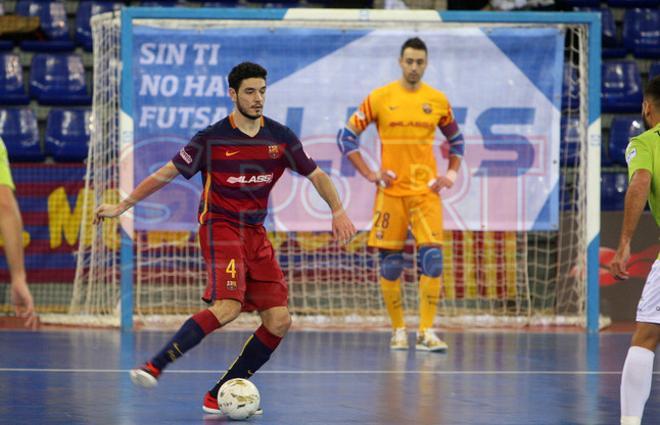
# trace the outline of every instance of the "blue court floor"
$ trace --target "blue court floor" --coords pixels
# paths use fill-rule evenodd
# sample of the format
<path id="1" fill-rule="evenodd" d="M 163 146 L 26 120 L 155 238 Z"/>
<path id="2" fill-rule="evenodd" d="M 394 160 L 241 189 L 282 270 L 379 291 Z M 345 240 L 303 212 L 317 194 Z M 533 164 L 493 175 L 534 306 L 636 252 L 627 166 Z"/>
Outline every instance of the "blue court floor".
<path id="1" fill-rule="evenodd" d="M 626 333 L 607 333 L 592 338 L 580 333 L 474 332 L 443 334 L 450 347 L 448 354 L 414 352 L 391 352 L 388 347 L 389 334 L 384 332 L 296 332 L 289 334 L 267 365 L 251 379 L 261 391 L 264 416 L 251 418 L 247 423 L 264 425 L 361 424 L 385 425 L 438 424 L 447 425 L 618 424 L 620 370 L 628 347 L 630 335 Z M 126 372 L 158 351 L 172 333 L 144 331 L 124 334 L 113 330 L 59 330 L 35 332 L 0 331 L 0 424 L 119 424 L 132 425 L 199 424 L 212 425 L 232 422 L 225 418 L 206 416 L 201 411 L 202 397 L 237 354 L 249 332 L 217 331 L 164 372 L 157 388 L 149 390 L 133 387 Z M 660 374 L 656 371 L 652 394 L 647 406 L 643 424 L 660 424 Z"/>

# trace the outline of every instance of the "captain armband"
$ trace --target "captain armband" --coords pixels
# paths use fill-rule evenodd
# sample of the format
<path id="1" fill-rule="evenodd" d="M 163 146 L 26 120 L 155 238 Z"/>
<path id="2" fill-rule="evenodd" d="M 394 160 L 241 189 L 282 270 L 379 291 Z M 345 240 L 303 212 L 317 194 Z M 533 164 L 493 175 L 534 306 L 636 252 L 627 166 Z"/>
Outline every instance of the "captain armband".
<path id="1" fill-rule="evenodd" d="M 359 136 L 347 127 L 343 127 L 345 128 L 340 129 L 337 135 L 337 144 L 339 149 L 343 155 L 347 155 L 355 151 L 359 150 Z"/>
<path id="2" fill-rule="evenodd" d="M 465 144 L 463 135 L 459 131 L 459 133 L 453 136 L 449 141 L 449 154 L 452 155 L 463 157 L 465 149 Z"/>
<path id="3" fill-rule="evenodd" d="M 464 155 L 465 145 L 464 138 L 460 129 L 458 125 L 454 119 L 451 122 L 444 126 L 440 126 L 440 129 L 444 136 L 446 137 L 449 144 L 449 154 L 461 157 Z"/>

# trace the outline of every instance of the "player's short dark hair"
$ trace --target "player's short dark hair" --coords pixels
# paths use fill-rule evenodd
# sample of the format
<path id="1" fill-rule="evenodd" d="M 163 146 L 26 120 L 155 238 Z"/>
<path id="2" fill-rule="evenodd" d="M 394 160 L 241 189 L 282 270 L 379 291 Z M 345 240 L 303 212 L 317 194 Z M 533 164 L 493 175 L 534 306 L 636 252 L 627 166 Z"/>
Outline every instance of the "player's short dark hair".
<path id="1" fill-rule="evenodd" d="M 428 55 L 428 51 L 425 43 L 419 37 L 415 37 L 409 39 L 405 41 L 401 47 L 400 56 L 401 57 L 403 57 L 404 52 L 406 48 L 411 48 L 417 50 L 423 50 Z"/>
<path id="2" fill-rule="evenodd" d="M 228 76 L 228 81 L 229 87 L 237 91 L 239 88 L 243 80 L 251 78 L 261 78 L 265 80 L 267 76 L 267 70 L 258 64 L 250 62 L 243 62 L 233 67 Z"/>
<path id="3" fill-rule="evenodd" d="M 644 91 L 644 98 L 652 102 L 656 107 L 660 107 L 660 75 L 656 75 L 655 77 L 649 80 Z"/>

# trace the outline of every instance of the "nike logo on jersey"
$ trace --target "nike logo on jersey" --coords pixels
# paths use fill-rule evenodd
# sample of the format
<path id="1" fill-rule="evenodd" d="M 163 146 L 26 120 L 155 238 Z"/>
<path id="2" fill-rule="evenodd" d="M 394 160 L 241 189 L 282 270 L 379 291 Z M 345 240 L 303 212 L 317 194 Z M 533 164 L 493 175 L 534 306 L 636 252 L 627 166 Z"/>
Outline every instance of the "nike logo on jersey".
<path id="1" fill-rule="evenodd" d="M 229 151 L 225 152 L 225 154 L 228 158 L 229 157 L 233 156 L 239 153 L 241 151 L 229 152 L 227 152 Z"/>
<path id="2" fill-rule="evenodd" d="M 398 107 L 399 106 L 388 106 L 389 110 L 392 111 L 396 110 Z"/>

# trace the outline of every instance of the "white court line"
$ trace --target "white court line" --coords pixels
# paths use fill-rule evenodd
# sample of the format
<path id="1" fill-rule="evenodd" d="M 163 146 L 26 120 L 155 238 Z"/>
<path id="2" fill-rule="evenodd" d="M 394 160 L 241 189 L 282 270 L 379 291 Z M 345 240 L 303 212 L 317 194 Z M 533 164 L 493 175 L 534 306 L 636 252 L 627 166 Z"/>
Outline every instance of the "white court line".
<path id="1" fill-rule="evenodd" d="M 620 375 L 622 371 L 546 371 L 542 370 L 538 371 L 489 371 L 487 370 L 479 371 L 411 371 L 403 370 L 399 371 L 385 370 L 281 370 L 277 371 L 259 371 L 258 374 L 291 374 L 296 375 L 350 374 L 373 375 L 395 375 L 399 374 L 404 375 Z M 0 368 L 0 373 L 24 372 L 31 373 L 127 373 L 130 369 L 61 369 L 39 368 Z M 215 374 L 225 372 L 222 370 L 168 370 L 166 374 Z M 660 375 L 660 371 L 655 371 L 654 375 Z"/>

